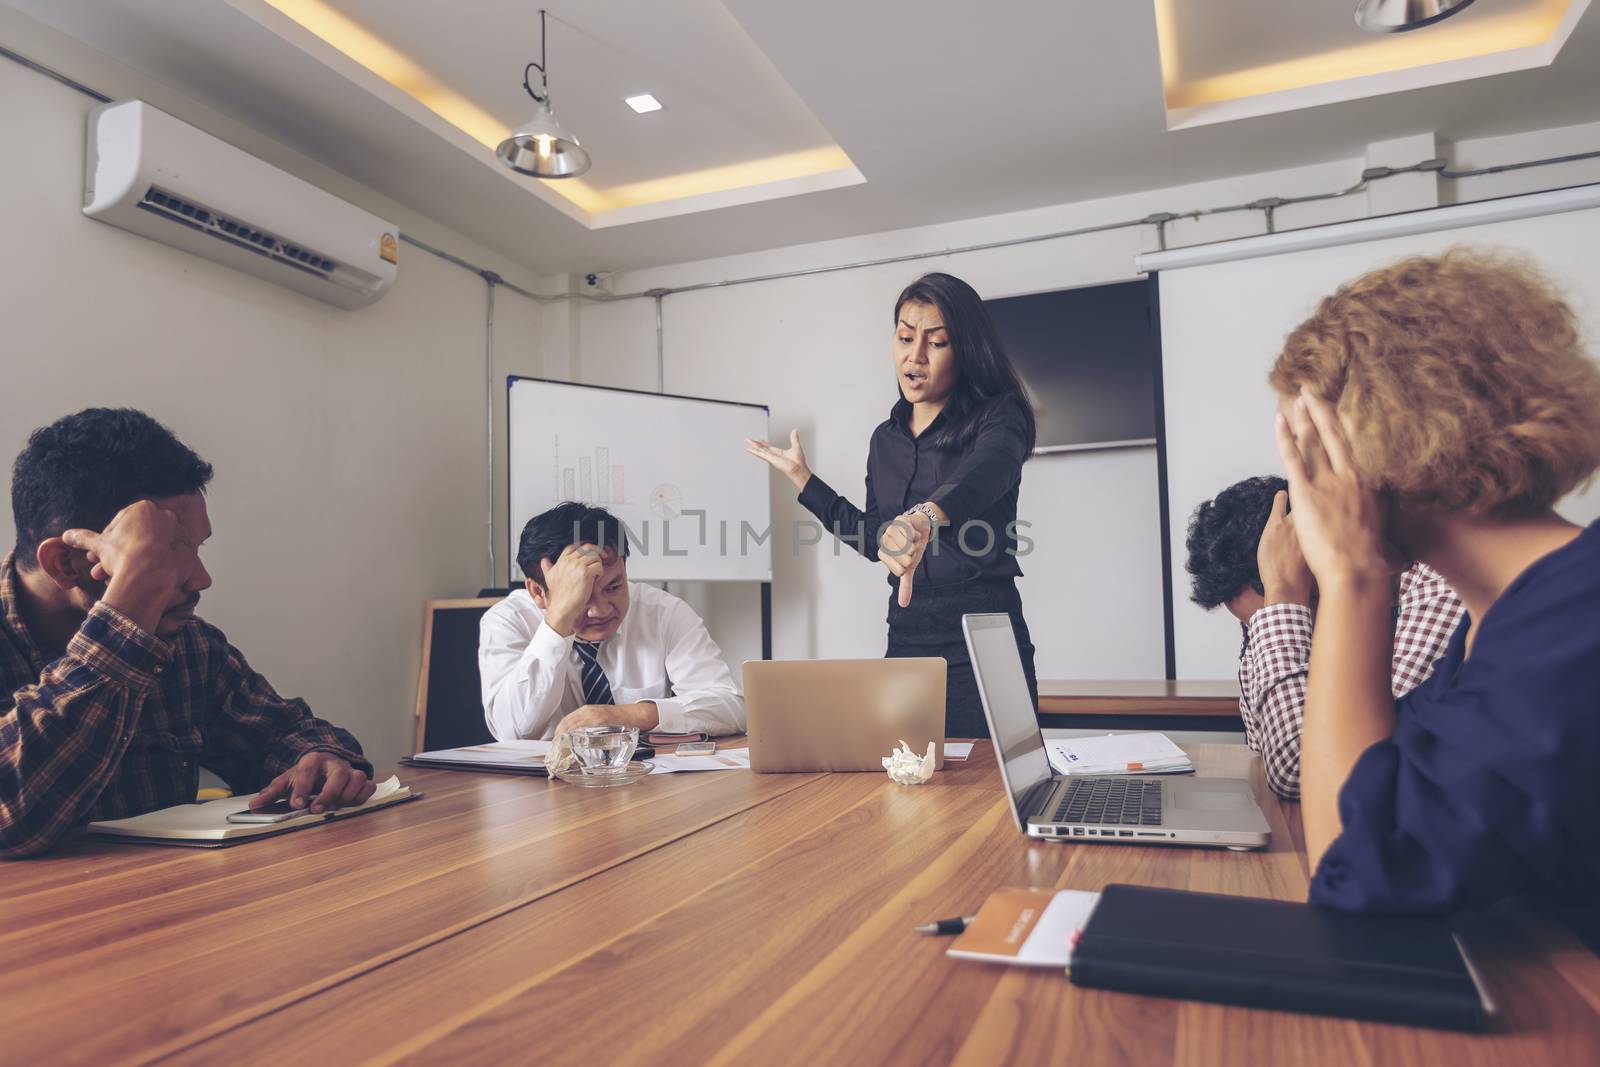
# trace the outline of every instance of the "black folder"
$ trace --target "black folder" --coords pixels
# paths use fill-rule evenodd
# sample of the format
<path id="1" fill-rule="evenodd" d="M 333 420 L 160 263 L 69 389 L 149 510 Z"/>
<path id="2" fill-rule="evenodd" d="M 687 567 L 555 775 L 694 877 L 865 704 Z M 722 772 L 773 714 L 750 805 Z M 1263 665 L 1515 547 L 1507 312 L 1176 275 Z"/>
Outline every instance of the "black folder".
<path id="1" fill-rule="evenodd" d="M 1490 1011 L 1449 925 L 1439 918 L 1351 915 L 1298 903 L 1113 884 L 1104 891 L 1073 952 L 1070 975 L 1075 984 L 1118 991 L 1458 1030 L 1482 1030 Z"/>

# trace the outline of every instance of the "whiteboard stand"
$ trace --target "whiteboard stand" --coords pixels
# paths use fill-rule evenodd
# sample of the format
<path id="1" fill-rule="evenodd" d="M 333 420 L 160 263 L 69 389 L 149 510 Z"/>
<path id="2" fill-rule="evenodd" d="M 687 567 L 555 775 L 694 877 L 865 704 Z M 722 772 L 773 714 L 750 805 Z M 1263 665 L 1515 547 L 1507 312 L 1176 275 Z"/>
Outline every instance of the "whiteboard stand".
<path id="1" fill-rule="evenodd" d="M 772 660 L 772 581 L 763 581 L 761 585 L 761 643 L 762 647 L 761 656 L 763 660 Z"/>

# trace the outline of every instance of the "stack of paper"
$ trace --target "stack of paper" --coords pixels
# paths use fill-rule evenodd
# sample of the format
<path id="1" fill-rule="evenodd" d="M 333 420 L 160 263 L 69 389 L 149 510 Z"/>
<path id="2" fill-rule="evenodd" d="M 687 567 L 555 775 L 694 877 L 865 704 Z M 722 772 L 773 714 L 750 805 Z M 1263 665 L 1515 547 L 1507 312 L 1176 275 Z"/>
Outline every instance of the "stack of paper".
<path id="1" fill-rule="evenodd" d="M 749 770 L 750 764 L 748 748 L 720 749 L 712 754 L 697 756 L 680 756 L 669 754 L 659 754 L 648 761 L 653 766 L 655 774 L 697 771 Z"/>
<path id="2" fill-rule="evenodd" d="M 1163 733 L 1140 733 L 1048 740 L 1046 746 L 1050 762 L 1056 773 L 1074 775 L 1135 774 L 1167 774 L 1191 772 L 1194 768 L 1187 754 Z"/>
<path id="3" fill-rule="evenodd" d="M 547 773 L 544 761 L 552 742 L 543 740 L 516 740 L 488 743 L 460 748 L 419 753 L 402 761 L 405 765 L 455 770 L 470 770 L 543 775 Z M 705 756 L 681 756 L 659 753 L 649 760 L 656 774 L 690 771 L 738 770 L 750 768 L 747 748 L 721 749 Z"/>

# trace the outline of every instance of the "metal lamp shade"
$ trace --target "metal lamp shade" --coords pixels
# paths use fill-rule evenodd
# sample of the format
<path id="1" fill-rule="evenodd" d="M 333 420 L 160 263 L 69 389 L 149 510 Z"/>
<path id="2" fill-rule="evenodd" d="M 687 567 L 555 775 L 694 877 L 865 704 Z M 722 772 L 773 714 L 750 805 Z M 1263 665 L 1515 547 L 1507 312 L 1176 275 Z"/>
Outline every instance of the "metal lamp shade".
<path id="1" fill-rule="evenodd" d="M 515 130 L 498 147 L 496 155 L 515 171 L 533 177 L 548 179 L 576 177 L 588 171 L 591 165 L 590 157 L 575 138 L 570 135 L 555 118 L 548 104 L 541 103 L 534 116 Z"/>
<path id="2" fill-rule="evenodd" d="M 1354 19 L 1361 28 L 1369 31 L 1386 33 L 1410 31 L 1431 25 L 1460 12 L 1471 4 L 1474 0 L 1357 0 Z"/>

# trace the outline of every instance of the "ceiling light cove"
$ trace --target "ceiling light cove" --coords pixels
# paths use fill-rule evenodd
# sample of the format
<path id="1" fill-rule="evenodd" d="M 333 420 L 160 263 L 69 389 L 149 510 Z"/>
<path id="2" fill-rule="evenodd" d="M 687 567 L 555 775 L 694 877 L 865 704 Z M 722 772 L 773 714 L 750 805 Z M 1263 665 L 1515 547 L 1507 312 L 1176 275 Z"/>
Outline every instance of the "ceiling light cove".
<path id="1" fill-rule="evenodd" d="M 598 164 L 584 177 L 564 177 L 557 181 L 523 178 L 494 156 L 497 148 L 515 140 L 510 124 L 445 81 L 414 56 L 389 43 L 379 27 L 369 28 L 339 9 L 336 0 L 228 0 L 234 7 L 271 9 L 296 25 L 277 29 L 280 35 L 317 55 L 336 70 L 341 63 L 298 35 L 302 30 L 409 98 L 388 97 L 391 104 L 465 149 L 455 130 L 485 148 L 482 159 L 514 180 L 526 182 L 533 193 L 592 230 L 855 185 L 866 180 L 842 149 L 833 144 L 767 154 L 759 158 L 684 172 L 670 171 L 671 163 L 658 164 L 658 173 L 640 180 L 637 162 L 642 157 L 614 134 Z M 641 114 L 663 109 L 660 101 L 648 93 L 625 98 L 629 107 Z M 608 162 L 631 161 L 635 168 L 605 183 Z M 548 114 L 548 104 L 541 105 L 530 126 Z M 345 75 L 359 82 L 364 76 L 349 68 Z M 560 140 L 551 132 L 549 143 L 553 150 Z M 262 23 L 271 27 L 274 20 L 261 16 Z M 571 107 L 570 89 L 563 98 Z M 529 141 L 537 152 L 539 139 Z M 446 131 L 437 120 L 455 129 Z"/>
<path id="2" fill-rule="evenodd" d="M 1203 5 L 1182 0 L 1153 0 L 1169 129 L 1179 129 L 1388 94 L 1549 65 L 1559 52 L 1591 0 L 1497 0 L 1492 4 L 1432 4 L 1449 12 L 1413 32 L 1374 34 L 1355 24 L 1349 0 L 1332 0 L 1310 15 L 1298 11 L 1288 18 L 1278 0 L 1213 0 Z M 1249 26 L 1250 34 L 1218 32 L 1218 25 Z"/>

